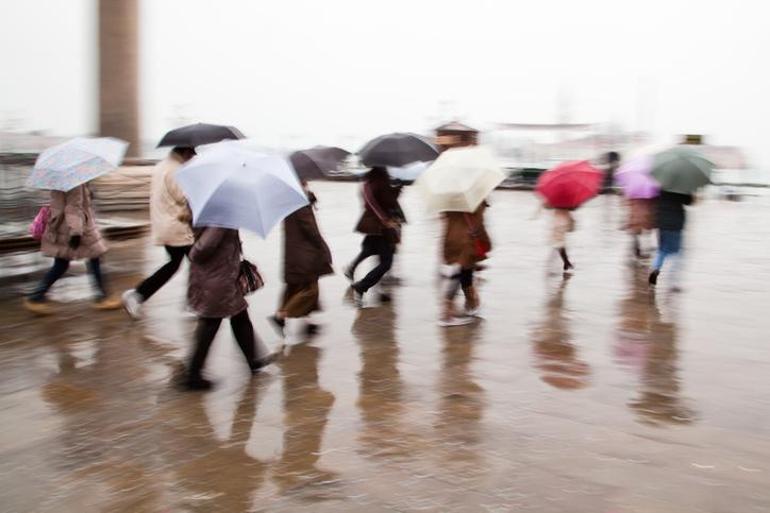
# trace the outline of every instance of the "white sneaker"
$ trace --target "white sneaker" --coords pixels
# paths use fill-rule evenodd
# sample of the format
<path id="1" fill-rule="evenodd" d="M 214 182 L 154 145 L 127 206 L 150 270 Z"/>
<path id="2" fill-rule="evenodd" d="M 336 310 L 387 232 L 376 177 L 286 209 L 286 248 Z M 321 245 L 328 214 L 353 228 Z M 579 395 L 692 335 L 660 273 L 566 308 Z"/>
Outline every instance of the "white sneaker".
<path id="1" fill-rule="evenodd" d="M 464 313 L 465 316 L 470 317 L 481 318 L 483 315 L 480 307 L 475 307 L 477 308 L 470 309 L 466 309 Z"/>
<path id="2" fill-rule="evenodd" d="M 448 319 L 442 319 L 437 322 L 440 327 L 451 327 L 467 325 L 473 322 L 475 320 L 470 317 L 452 317 Z"/>
<path id="3" fill-rule="evenodd" d="M 125 310 L 132 319 L 140 319 L 142 302 L 141 297 L 135 289 L 129 289 L 124 292 L 121 297 L 122 303 Z"/>

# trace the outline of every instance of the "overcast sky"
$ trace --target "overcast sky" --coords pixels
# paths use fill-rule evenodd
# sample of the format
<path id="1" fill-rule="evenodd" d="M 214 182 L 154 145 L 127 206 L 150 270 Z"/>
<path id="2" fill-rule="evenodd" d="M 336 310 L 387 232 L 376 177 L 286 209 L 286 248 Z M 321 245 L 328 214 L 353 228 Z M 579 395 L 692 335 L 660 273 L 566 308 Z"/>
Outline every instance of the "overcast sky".
<path id="1" fill-rule="evenodd" d="M 652 130 L 659 139 L 687 132 L 710 134 L 714 143 L 743 145 L 759 166 L 770 167 L 770 149 L 766 126 L 770 116 L 770 74 L 766 54 L 770 48 L 769 9 L 763 1 L 681 0 L 516 0 L 386 0 L 280 0 L 145 0 L 141 2 L 142 137 L 153 141 L 182 118 L 232 124 L 268 145 L 338 144 L 354 150 L 366 138 L 388 131 L 424 131 L 442 117 L 459 117 L 484 129 L 499 121 L 552 122 L 565 115 L 574 122 L 616 122 L 629 129 Z M 96 125 L 95 92 L 96 68 L 95 0 L 0 0 L 0 43 L 3 71 L 0 83 L 0 124 L 67 135 L 94 131 Z"/>

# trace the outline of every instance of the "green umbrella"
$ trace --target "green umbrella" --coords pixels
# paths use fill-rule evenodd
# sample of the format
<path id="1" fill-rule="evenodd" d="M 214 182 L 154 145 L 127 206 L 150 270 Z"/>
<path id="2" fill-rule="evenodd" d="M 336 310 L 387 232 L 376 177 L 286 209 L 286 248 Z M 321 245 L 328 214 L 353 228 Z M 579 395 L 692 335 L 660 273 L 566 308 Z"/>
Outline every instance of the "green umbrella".
<path id="1" fill-rule="evenodd" d="M 662 190 L 685 194 L 691 194 L 701 187 L 709 183 L 714 164 L 693 149 L 678 146 L 664 151 L 655 155 L 651 173 L 659 183 Z"/>

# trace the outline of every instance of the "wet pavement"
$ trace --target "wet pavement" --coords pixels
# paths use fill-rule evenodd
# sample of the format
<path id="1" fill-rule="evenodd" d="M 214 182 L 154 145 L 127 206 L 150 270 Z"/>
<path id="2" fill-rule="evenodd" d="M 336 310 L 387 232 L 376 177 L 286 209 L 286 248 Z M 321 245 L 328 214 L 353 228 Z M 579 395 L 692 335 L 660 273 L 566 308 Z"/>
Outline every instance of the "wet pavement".
<path id="1" fill-rule="evenodd" d="M 737 203 L 708 200 L 691 210 L 683 294 L 668 293 L 664 271 L 657 294 L 649 294 L 643 268 L 627 265 L 628 239 L 619 229 L 624 215 L 618 197 L 601 197 L 577 213 L 577 230 L 569 241 L 577 273 L 568 281 L 547 274 L 547 215 L 531 219 L 537 205 L 530 192 L 495 192 L 488 219 L 495 247 L 480 288 L 486 321 L 447 330 L 437 327 L 437 222 L 423 215 L 414 190 L 406 190 L 404 206 L 410 219 L 395 270 L 403 283 L 392 288 L 393 302 L 357 311 L 343 302 L 347 285 L 341 274 L 321 280 L 324 332 L 308 341 L 294 325 L 280 363 L 251 380 L 225 324 L 211 352 L 207 372 L 219 385 L 210 393 L 182 393 L 169 384 L 189 348 L 194 322 L 184 311 L 184 272 L 147 303 L 145 320 L 130 323 L 122 312 L 94 312 L 89 308 L 89 280 L 79 267 L 53 290 L 60 313 L 41 321 L 21 311 L 18 296 L 30 283 L 13 283 L 2 288 L 2 334 L 0 338 L 0 511 L 7 512 L 414 512 L 765 512 L 770 510 L 770 353 L 767 349 L 770 295 L 768 257 L 770 197 L 754 197 Z M 316 184 L 320 222 L 339 268 L 354 256 L 360 239 L 350 232 L 358 210 L 355 184 Z M 280 229 L 266 242 L 244 233 L 245 249 L 269 283 L 250 298 L 250 311 L 259 335 L 274 348 L 280 344 L 264 318 L 275 308 L 280 292 Z M 114 242 L 107 262 L 114 288 L 121 291 L 163 262 L 164 252 L 143 240 Z"/>

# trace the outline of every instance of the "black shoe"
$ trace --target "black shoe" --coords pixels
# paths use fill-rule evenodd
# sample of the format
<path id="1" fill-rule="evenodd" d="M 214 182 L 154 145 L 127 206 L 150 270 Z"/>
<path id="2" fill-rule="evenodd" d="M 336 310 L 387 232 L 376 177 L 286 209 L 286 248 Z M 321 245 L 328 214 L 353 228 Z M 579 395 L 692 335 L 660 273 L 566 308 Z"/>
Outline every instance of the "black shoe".
<path id="1" fill-rule="evenodd" d="M 281 319 L 274 315 L 268 317 L 268 321 L 269 320 L 280 337 L 285 338 L 285 331 L 286 321 L 285 319 Z"/>
<path id="2" fill-rule="evenodd" d="M 379 294 L 379 298 L 382 303 L 390 303 L 392 300 L 392 296 L 389 294 L 383 292 Z"/>
<path id="3" fill-rule="evenodd" d="M 183 387 L 188 390 L 194 391 L 209 390 L 213 387 L 213 382 L 202 377 L 198 377 L 194 378 L 189 377 L 183 381 Z"/>
<path id="4" fill-rule="evenodd" d="M 658 276 L 660 272 L 659 270 L 653 270 L 650 274 L 648 280 L 649 285 L 652 286 L 656 286 L 657 282 Z"/>
<path id="5" fill-rule="evenodd" d="M 319 333 L 320 331 L 320 326 L 316 324 L 312 323 L 307 323 L 305 327 L 305 334 L 309 336 L 313 336 Z"/>

